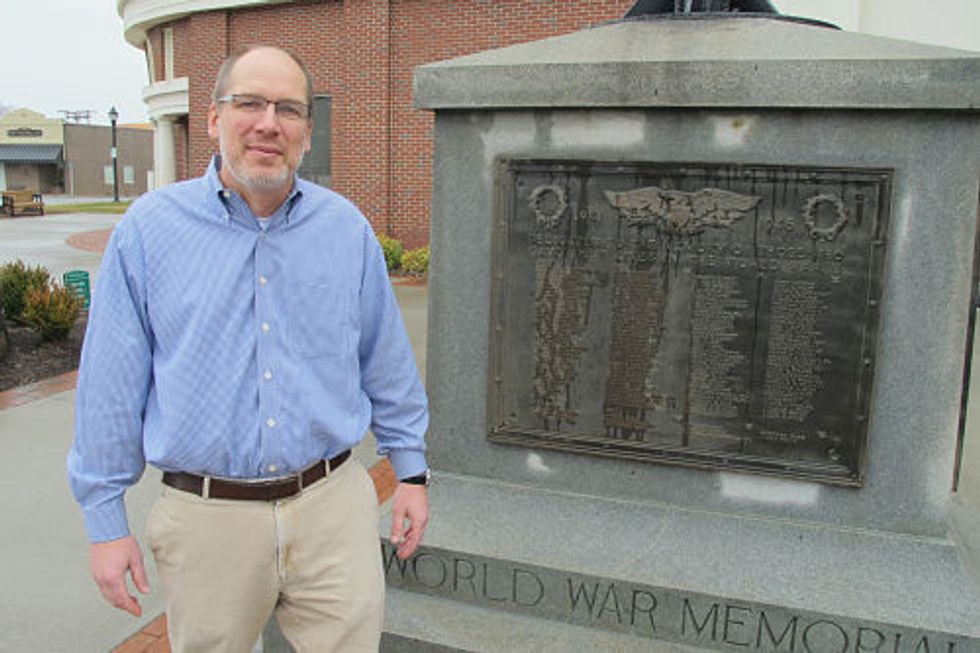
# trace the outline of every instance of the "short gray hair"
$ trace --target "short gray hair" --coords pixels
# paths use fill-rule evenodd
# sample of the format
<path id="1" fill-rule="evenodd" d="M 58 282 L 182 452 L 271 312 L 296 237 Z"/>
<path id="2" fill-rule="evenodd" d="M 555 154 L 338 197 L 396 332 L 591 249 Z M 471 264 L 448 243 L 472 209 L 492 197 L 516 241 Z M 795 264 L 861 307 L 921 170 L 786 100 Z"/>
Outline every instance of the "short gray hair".
<path id="1" fill-rule="evenodd" d="M 218 72 L 212 94 L 212 100 L 216 101 L 225 94 L 228 79 L 235 64 L 245 55 L 257 49 L 270 49 L 278 51 L 286 55 L 299 66 L 304 76 L 306 84 L 306 102 L 312 113 L 313 99 L 313 83 L 310 71 L 301 59 L 293 52 L 285 48 L 260 44 L 258 45 L 251 45 L 236 51 L 223 62 Z"/>

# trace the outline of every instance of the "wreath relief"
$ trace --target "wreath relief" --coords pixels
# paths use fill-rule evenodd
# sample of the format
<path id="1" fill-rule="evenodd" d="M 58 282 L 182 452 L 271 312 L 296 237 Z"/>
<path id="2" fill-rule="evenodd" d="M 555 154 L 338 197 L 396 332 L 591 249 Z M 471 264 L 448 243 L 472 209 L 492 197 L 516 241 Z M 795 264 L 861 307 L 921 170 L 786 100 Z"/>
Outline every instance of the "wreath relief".
<path id="1" fill-rule="evenodd" d="M 842 199 L 835 194 L 819 194 L 810 198 L 804 203 L 802 211 L 803 217 L 803 223 L 808 230 L 810 237 L 815 240 L 834 241 L 848 223 L 848 215 Z M 831 204 L 837 219 L 831 224 L 823 227 L 818 225 L 816 215 L 818 206 L 824 203 Z"/>
<path id="2" fill-rule="evenodd" d="M 560 186 L 553 184 L 537 186 L 530 194 L 528 202 L 539 224 L 548 228 L 555 228 L 564 214 L 567 207 L 567 200 L 565 190 Z"/>

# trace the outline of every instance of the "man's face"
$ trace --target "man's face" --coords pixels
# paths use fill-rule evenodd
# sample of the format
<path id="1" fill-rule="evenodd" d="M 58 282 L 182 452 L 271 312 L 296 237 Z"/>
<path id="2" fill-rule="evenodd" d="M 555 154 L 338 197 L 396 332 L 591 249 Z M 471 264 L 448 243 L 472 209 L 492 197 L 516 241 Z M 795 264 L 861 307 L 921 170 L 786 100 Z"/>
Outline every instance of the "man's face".
<path id="1" fill-rule="evenodd" d="M 239 111 L 232 103 L 211 104 L 208 117 L 208 131 L 211 138 L 218 140 L 222 158 L 221 179 L 226 186 L 244 195 L 288 192 L 291 187 L 293 174 L 301 163 L 304 153 L 309 150 L 312 124 L 309 119 L 289 120 L 276 115 L 275 105 L 271 102 L 262 112 Z M 271 101 L 288 100 L 306 104 L 306 83 L 301 69 L 284 53 L 270 49 L 256 49 L 242 56 L 232 68 L 223 92 L 224 96 L 247 95 L 263 97 Z"/>

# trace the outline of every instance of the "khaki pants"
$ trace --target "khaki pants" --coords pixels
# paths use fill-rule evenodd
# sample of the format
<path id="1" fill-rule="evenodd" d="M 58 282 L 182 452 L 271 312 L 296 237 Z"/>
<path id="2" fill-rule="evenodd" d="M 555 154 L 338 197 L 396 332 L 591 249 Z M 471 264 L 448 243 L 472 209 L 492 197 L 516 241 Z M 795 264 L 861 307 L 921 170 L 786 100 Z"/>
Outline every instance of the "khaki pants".
<path id="1" fill-rule="evenodd" d="M 384 587 L 378 531 L 378 505 L 373 483 L 363 466 L 352 458 L 335 471 L 291 499 L 275 502 L 206 499 L 165 486 L 148 519 L 146 533 L 166 598 L 169 636 L 174 653 L 208 652 L 249 653 L 270 616 L 275 613 L 283 634 L 297 652 L 378 651 L 383 610 Z"/>

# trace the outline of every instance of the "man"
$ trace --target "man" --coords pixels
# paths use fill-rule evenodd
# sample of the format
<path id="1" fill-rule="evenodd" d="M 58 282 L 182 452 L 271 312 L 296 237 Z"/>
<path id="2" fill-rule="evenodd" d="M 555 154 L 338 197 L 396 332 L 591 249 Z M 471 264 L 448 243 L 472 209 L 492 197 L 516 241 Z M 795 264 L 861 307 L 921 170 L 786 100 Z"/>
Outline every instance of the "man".
<path id="1" fill-rule="evenodd" d="M 170 639 L 174 651 L 249 651 L 272 613 L 297 651 L 377 650 L 383 607 L 383 579 L 377 531 L 377 499 L 368 474 L 349 453 L 370 426 L 401 482 L 395 491 L 391 537 L 403 559 L 416 550 L 428 520 L 423 436 L 428 422 L 426 401 L 377 241 L 364 217 L 341 196 L 299 179 L 295 173 L 310 146 L 312 87 L 308 71 L 293 54 L 259 46 L 229 58 L 219 72 L 208 116 L 208 132 L 221 148 L 204 177 L 163 188 L 136 201 L 112 234 L 98 278 L 81 361 L 76 408 L 76 438 L 68 460 L 70 482 L 85 516 L 93 576 L 108 603 L 139 616 L 141 606 L 126 588 L 127 573 L 141 593 L 149 590 L 139 546 L 129 532 L 122 494 L 141 477 L 146 461 L 164 471 L 164 486 L 145 527 L 166 597 Z"/>

